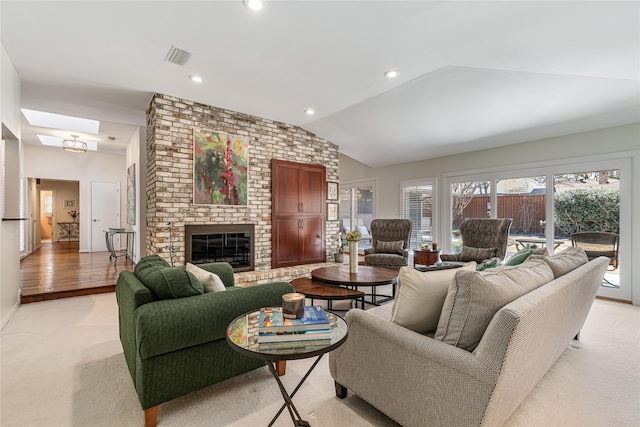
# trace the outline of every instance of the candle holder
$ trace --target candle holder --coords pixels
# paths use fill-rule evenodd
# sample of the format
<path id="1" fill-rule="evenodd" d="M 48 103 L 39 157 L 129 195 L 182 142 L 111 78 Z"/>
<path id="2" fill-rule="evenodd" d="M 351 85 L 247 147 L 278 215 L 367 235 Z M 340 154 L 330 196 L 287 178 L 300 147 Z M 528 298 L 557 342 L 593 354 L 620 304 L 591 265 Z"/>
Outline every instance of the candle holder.
<path id="1" fill-rule="evenodd" d="M 305 295 L 301 293 L 288 293 L 282 295 L 282 309 L 284 318 L 293 319 L 301 319 L 304 315 L 304 311 Z"/>

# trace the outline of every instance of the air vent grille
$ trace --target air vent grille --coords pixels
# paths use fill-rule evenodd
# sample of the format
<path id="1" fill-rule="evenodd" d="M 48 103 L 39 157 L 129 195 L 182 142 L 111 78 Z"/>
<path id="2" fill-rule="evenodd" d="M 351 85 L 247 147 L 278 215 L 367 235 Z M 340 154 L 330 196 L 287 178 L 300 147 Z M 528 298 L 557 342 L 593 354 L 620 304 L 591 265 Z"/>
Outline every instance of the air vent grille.
<path id="1" fill-rule="evenodd" d="M 165 61 L 182 66 L 184 66 L 192 56 L 192 53 L 186 51 L 178 48 L 172 45 L 170 49 L 165 58 Z"/>

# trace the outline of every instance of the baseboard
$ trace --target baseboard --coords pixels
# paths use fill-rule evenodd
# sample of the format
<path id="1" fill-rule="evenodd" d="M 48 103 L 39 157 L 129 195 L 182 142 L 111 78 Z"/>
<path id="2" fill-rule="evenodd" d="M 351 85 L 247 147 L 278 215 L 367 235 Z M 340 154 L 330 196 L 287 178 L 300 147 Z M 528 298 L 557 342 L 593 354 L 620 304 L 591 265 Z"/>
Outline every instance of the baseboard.
<path id="1" fill-rule="evenodd" d="M 601 296 L 596 296 L 596 299 L 599 299 L 611 301 L 615 302 L 628 304 L 632 304 L 632 301 L 620 299 L 613 298 Z"/>
<path id="2" fill-rule="evenodd" d="M 107 285 L 103 286 L 69 290 L 43 293 L 31 295 L 25 295 L 21 296 L 21 303 L 26 304 L 31 303 L 71 297 L 91 295 L 105 293 L 115 292 L 116 284 L 112 285 Z"/>
<path id="3" fill-rule="evenodd" d="M 20 306 L 20 301 L 18 301 L 11 309 L 8 314 L 4 317 L 0 323 L 0 330 L 2 330 L 8 323 L 10 319 Z"/>

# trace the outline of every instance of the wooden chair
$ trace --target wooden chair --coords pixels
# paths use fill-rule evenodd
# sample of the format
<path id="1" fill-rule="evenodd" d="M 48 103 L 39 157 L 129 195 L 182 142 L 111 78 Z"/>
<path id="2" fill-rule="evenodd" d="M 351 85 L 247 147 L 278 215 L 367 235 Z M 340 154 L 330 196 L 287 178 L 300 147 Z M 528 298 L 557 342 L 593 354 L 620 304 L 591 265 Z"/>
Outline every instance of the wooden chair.
<path id="1" fill-rule="evenodd" d="M 618 268 L 619 264 L 619 234 L 603 232 L 578 232 L 571 235 L 572 246 L 579 247 L 584 250 L 588 257 L 589 261 L 598 257 L 603 256 L 609 258 L 614 270 Z M 610 285 L 616 287 L 620 286 L 609 282 L 605 277 L 603 280 Z"/>

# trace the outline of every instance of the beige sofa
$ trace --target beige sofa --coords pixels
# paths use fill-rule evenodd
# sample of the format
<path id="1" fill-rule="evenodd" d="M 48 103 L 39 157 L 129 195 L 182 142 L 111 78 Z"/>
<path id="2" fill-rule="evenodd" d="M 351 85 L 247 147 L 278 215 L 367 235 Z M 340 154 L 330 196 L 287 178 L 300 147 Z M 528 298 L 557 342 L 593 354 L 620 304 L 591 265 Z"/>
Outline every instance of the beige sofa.
<path id="1" fill-rule="evenodd" d="M 329 364 L 338 397 L 346 397 L 347 388 L 404 426 L 500 426 L 520 404 L 564 351 L 573 338 L 577 339 L 602 280 L 609 259 L 602 257 L 585 263 L 563 275 L 554 268 L 552 277 L 556 278 L 507 303 L 491 318 L 475 348 L 470 351 L 412 331 L 389 321 L 391 304 L 366 311 L 352 310 L 346 314 L 350 334 L 345 344 L 330 354 Z M 446 301 L 435 337 L 442 336 L 441 328 L 447 305 L 452 301 Z M 528 268 L 526 262 L 520 267 L 507 267 L 514 275 Z M 462 274 L 478 274 L 474 272 L 463 273 L 457 272 L 456 279 Z"/>

